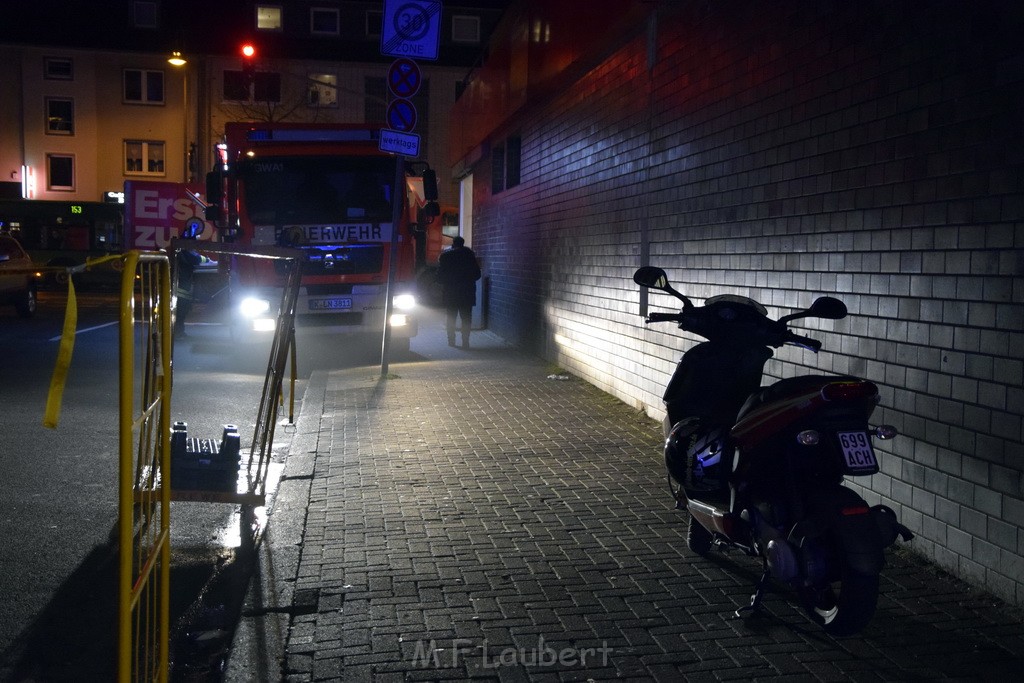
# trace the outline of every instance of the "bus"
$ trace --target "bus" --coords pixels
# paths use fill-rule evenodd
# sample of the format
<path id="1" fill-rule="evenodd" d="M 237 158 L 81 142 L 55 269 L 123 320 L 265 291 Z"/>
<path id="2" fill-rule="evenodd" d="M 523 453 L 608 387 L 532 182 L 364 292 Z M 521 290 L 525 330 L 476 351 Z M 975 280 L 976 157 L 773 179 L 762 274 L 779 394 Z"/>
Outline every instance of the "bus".
<path id="1" fill-rule="evenodd" d="M 119 204 L 103 202 L 64 201 L 14 199 L 0 201 L 0 233 L 14 237 L 29 254 L 36 265 L 68 268 L 80 265 L 90 259 L 122 252 L 123 207 Z M 111 261 L 74 275 L 75 285 L 84 288 L 119 288 L 120 281 L 119 263 Z M 66 288 L 68 273 L 59 271 L 46 273 L 39 283 L 41 287 Z"/>

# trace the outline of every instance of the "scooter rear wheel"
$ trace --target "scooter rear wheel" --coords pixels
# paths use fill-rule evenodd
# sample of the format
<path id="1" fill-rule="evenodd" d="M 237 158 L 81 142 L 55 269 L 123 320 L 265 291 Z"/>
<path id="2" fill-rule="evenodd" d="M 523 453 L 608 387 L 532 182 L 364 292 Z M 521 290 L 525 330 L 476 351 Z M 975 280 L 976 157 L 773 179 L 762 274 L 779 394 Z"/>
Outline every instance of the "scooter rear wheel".
<path id="1" fill-rule="evenodd" d="M 710 550 L 713 544 L 713 535 L 706 529 L 691 515 L 688 522 L 687 537 L 687 547 L 693 552 L 702 556 L 706 555 Z"/>

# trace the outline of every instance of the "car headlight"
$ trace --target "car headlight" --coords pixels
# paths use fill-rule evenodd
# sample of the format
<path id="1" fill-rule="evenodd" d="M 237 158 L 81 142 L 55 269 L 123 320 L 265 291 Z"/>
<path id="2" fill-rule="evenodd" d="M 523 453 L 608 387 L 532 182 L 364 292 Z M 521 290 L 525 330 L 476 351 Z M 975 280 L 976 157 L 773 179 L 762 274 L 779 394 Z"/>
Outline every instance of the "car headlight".
<path id="1" fill-rule="evenodd" d="M 266 312 L 270 309 L 270 303 L 268 300 L 252 297 L 247 297 L 240 302 L 239 310 L 242 315 L 247 318 L 255 318 Z"/>
<path id="2" fill-rule="evenodd" d="M 410 293 L 405 293 L 394 296 L 392 301 L 394 309 L 406 311 L 411 310 L 416 307 L 416 300 L 414 295 Z"/>

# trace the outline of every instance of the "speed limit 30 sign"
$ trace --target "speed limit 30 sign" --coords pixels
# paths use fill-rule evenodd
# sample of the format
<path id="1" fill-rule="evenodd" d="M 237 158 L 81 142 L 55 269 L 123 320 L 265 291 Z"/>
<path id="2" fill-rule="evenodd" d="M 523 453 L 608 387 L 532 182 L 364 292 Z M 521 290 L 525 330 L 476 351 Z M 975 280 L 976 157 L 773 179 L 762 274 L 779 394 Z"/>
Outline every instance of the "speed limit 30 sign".
<path id="1" fill-rule="evenodd" d="M 381 54 L 416 59 L 436 60 L 438 56 L 441 14 L 441 2 L 426 0 L 384 0 L 384 8 L 381 41 Z"/>

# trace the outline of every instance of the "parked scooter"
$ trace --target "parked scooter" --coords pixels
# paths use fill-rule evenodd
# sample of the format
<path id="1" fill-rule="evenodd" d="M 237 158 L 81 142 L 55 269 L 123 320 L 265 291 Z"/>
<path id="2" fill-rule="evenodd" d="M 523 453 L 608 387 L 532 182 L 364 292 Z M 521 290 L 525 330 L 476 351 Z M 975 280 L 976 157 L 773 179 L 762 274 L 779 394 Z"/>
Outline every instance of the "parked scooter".
<path id="1" fill-rule="evenodd" d="M 862 630 L 874 615 L 885 549 L 899 537 L 908 542 L 913 536 L 886 505 L 869 506 L 858 494 L 842 485 L 845 476 L 867 476 L 879 472 L 871 438 L 892 439 L 897 433 L 892 426 L 869 426 L 868 420 L 880 397 L 875 383 L 850 376 L 801 375 L 760 387 L 764 365 L 776 349 L 787 343 L 818 352 L 821 342 L 789 331 L 787 323 L 802 318 L 842 319 L 848 312 L 841 300 L 821 296 L 807 309 L 771 321 L 761 303 L 736 295 L 713 296 L 698 307 L 671 286 L 664 269 L 642 266 L 633 276 L 637 284 L 673 295 L 683 302 L 679 313 L 650 313 L 644 322 L 674 322 L 681 329 L 707 339 L 684 353 L 663 395 L 667 413 L 665 455 L 670 487 L 679 507 L 689 513 L 687 546 L 704 557 L 712 548 L 735 549 L 762 559 L 763 573 L 750 602 L 735 613 L 757 612 L 771 578 L 791 586 L 811 619 L 833 636 L 849 636 Z"/>

